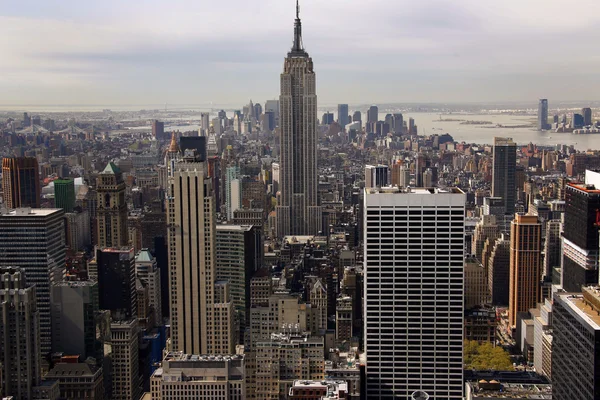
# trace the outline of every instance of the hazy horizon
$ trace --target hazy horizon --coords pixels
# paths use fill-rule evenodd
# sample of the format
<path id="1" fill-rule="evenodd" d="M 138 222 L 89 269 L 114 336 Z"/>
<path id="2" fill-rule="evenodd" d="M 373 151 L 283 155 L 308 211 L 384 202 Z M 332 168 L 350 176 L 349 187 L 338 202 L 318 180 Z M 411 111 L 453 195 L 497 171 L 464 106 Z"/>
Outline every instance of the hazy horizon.
<path id="1" fill-rule="evenodd" d="M 83 106 L 177 105 L 244 104 L 251 98 L 261 102 L 278 97 L 279 80 L 284 58 L 291 46 L 295 13 L 295 0 L 267 0 L 256 2 L 229 0 L 214 2 L 183 0 L 171 2 L 149 1 L 128 1 L 78 2 L 70 0 L 55 3 L 36 0 L 28 2 L 8 2 L 0 12 L 0 29 L 8 39 L 0 43 L 3 61 L 0 66 L 1 107 L 72 105 Z M 600 55 L 592 51 L 600 38 L 594 19 L 600 11 L 600 1 L 576 0 L 569 5 L 570 10 L 585 10 L 567 19 L 564 12 L 564 2 L 556 0 L 530 0 L 526 3 L 515 0 L 489 3 L 472 0 L 433 0 L 426 2 L 399 0 L 372 0 L 368 4 L 357 0 L 300 0 L 304 47 L 314 59 L 320 105 L 385 103 L 460 104 L 536 103 L 542 97 L 558 102 L 587 102 L 595 100 L 600 87 Z"/>

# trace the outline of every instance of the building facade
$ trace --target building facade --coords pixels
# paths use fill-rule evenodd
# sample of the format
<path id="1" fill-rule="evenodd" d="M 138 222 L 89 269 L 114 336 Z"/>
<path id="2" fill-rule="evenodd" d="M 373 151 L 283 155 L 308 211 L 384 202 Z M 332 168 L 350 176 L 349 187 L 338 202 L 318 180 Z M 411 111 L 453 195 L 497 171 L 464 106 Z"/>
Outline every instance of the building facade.
<path id="1" fill-rule="evenodd" d="M 98 229 L 98 247 L 119 247 L 126 246 L 129 241 L 129 236 L 127 232 L 127 203 L 125 200 L 125 182 L 120 169 L 114 163 L 110 162 L 98 177 L 96 188 L 98 199 L 96 212 L 96 216 Z"/>
<path id="2" fill-rule="evenodd" d="M 317 170 L 317 110 L 316 77 L 313 67 L 313 61 L 303 47 L 301 22 L 298 7 L 295 25 L 293 47 L 286 57 L 281 78 L 280 113 L 280 166 L 281 170 L 280 195 L 277 208 L 277 236 L 316 234 L 321 230 L 321 210 L 317 196 L 318 177 Z"/>
<path id="3" fill-rule="evenodd" d="M 492 196 L 502 198 L 504 206 L 504 213 L 511 215 L 515 214 L 516 192 L 516 179 L 515 175 L 516 167 L 516 143 L 510 138 L 504 138 L 494 137 L 493 160 Z"/>
<path id="4" fill-rule="evenodd" d="M 65 275 L 65 263 L 66 255 L 64 214 L 62 210 L 52 209 L 39 209 L 19 208 L 4 214 L 0 214 L 0 266 L 13 267 L 19 267 L 24 270 L 27 283 L 35 286 L 37 305 L 40 316 L 40 337 L 42 354 L 47 355 L 51 350 L 51 342 L 52 338 L 51 329 L 50 291 L 53 283 L 62 281 Z"/>
<path id="5" fill-rule="evenodd" d="M 366 369 L 366 389 L 370 399 L 409 399 L 413 392 L 422 390 L 428 393 L 431 399 L 463 399 L 463 305 L 465 225 L 465 194 L 460 190 L 383 188 L 379 189 L 365 189 L 364 203 L 365 271 L 364 297 Z"/>
<path id="6" fill-rule="evenodd" d="M 17 158 L 4 158 L 2 161 L 2 185 L 4 202 L 7 208 L 11 209 L 16 208 L 25 207 L 40 208 L 41 195 L 39 169 L 38 160 L 34 157 L 19 157 Z"/>

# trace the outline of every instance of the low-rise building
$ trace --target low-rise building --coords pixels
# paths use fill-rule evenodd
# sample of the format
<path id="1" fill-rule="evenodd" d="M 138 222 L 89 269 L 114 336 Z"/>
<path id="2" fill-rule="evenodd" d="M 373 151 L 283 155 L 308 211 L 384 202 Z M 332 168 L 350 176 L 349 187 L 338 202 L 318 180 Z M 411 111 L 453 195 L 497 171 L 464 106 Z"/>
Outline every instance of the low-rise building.
<path id="1" fill-rule="evenodd" d="M 104 400 L 104 394 L 103 373 L 102 368 L 97 368 L 86 363 L 57 363 L 54 367 L 44 378 L 57 381 L 59 385 L 60 395 L 61 399 L 85 399 Z"/>
<path id="2" fill-rule="evenodd" d="M 348 399 L 347 394 L 348 392 L 346 383 L 343 381 L 320 381 L 300 380 L 296 380 L 290 389 L 288 399 L 291 400 L 331 400 Z"/>
<path id="3" fill-rule="evenodd" d="M 498 400 L 502 399 L 525 400 L 533 399 L 540 400 L 549 400 L 553 399 L 552 394 L 552 385 L 548 384 L 530 384 L 508 383 L 503 383 L 493 380 L 491 381 L 481 380 L 477 382 L 466 382 L 466 400 Z"/>

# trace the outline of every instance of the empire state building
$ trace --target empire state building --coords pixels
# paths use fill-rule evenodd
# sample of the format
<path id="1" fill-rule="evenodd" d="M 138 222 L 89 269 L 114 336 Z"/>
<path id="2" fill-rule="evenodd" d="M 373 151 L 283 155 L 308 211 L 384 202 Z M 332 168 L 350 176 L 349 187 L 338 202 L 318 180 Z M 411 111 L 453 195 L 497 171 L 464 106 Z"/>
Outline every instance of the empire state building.
<path id="1" fill-rule="evenodd" d="M 277 218 L 277 237 L 289 235 L 317 235 L 322 229 L 322 215 L 317 196 L 318 177 L 317 170 L 317 109 L 316 80 L 312 59 L 304 49 L 302 42 L 302 27 L 297 3 L 297 16 L 295 22 L 293 47 L 286 57 L 280 83 L 281 87 L 280 102 L 280 147 L 281 151 L 280 166 L 280 185 L 281 191 L 278 197 Z"/>

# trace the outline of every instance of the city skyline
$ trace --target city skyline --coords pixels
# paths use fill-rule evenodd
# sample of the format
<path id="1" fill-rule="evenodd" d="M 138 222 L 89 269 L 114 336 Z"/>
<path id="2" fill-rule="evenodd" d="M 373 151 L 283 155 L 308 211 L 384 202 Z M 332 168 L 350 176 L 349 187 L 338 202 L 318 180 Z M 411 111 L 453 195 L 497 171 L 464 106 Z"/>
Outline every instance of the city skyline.
<path id="1" fill-rule="evenodd" d="M 249 96 L 266 99 L 277 97 L 277 75 L 283 61 L 282 53 L 289 48 L 293 2 L 267 1 L 255 4 L 229 0 L 218 4 L 200 5 L 185 0 L 164 6 L 158 2 L 148 4 L 111 2 L 110 6 L 67 2 L 57 5 L 38 2 L 34 5 L 8 4 L 0 18 L 4 31 L 13 39 L 0 45 L 5 60 L 0 68 L 0 89 L 5 95 L 3 104 L 112 104 L 217 103 L 246 101 Z M 319 68 L 318 96 L 323 104 L 334 103 L 432 101 L 451 102 L 520 101 L 542 97 L 578 100 L 593 98 L 597 88 L 596 58 L 587 55 L 585 64 L 548 56 L 549 47 L 538 43 L 551 43 L 555 53 L 584 54 L 599 36 L 591 27 L 595 10 L 600 11 L 600 5 L 592 1 L 578 0 L 579 5 L 589 11 L 576 19 L 562 18 L 560 1 L 524 5 L 514 0 L 498 5 L 465 0 L 455 3 L 439 1 L 425 5 L 414 2 L 377 0 L 366 9 L 353 1 L 318 3 L 314 0 L 305 0 L 301 3 L 302 13 L 307 21 L 305 42 Z"/>

